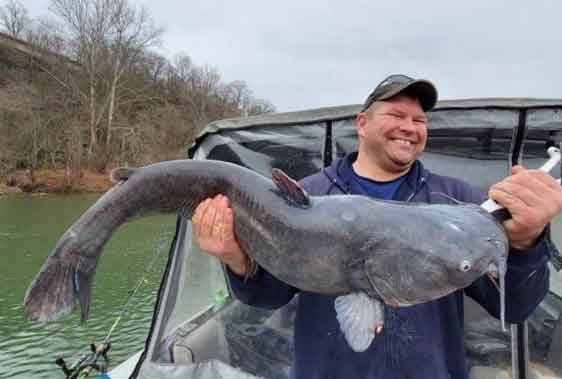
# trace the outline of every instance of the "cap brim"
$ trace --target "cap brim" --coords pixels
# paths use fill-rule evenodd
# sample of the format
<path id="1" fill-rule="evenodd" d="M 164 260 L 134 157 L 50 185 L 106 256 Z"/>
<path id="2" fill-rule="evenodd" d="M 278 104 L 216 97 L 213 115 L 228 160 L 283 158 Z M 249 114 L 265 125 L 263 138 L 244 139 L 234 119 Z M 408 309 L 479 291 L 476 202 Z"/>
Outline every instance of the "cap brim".
<path id="1" fill-rule="evenodd" d="M 438 95 L 436 87 L 429 81 L 424 79 L 419 79 L 411 81 L 411 82 L 396 86 L 396 88 L 388 92 L 379 98 L 378 100 L 385 100 L 395 96 L 407 90 L 415 94 L 419 101 L 424 111 L 428 111 L 432 109 L 435 105 L 437 101 Z"/>

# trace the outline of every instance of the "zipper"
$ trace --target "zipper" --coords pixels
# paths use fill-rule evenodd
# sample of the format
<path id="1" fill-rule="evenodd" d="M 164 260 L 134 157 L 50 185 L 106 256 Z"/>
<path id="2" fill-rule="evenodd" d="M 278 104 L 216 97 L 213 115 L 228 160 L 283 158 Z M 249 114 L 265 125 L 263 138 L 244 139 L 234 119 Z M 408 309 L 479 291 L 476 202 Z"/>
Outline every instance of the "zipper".
<path id="1" fill-rule="evenodd" d="M 330 186 L 326 192 L 327 196 L 331 194 L 333 188 L 336 187 L 343 193 L 346 194 L 350 194 L 349 187 L 345 186 L 345 188 L 342 183 L 340 183 L 338 179 L 336 177 L 332 177 L 326 170 L 327 169 L 323 169 L 323 172 L 330 182 Z"/>
<path id="2" fill-rule="evenodd" d="M 426 182 L 426 177 L 422 177 L 421 176 L 420 183 L 417 187 L 410 195 L 406 200 L 406 202 L 410 202 L 421 190 L 425 184 Z"/>

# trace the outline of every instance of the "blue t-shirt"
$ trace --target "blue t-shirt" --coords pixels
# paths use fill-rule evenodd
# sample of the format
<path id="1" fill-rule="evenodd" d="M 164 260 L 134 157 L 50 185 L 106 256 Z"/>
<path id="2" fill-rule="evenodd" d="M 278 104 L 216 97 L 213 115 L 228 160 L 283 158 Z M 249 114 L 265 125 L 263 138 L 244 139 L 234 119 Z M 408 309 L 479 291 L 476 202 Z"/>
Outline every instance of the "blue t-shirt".
<path id="1" fill-rule="evenodd" d="M 405 177 L 405 175 L 391 181 L 377 181 L 359 175 L 351 168 L 352 172 L 350 185 L 353 193 L 364 195 L 375 198 L 385 200 L 392 200 L 397 190 L 402 183 Z"/>

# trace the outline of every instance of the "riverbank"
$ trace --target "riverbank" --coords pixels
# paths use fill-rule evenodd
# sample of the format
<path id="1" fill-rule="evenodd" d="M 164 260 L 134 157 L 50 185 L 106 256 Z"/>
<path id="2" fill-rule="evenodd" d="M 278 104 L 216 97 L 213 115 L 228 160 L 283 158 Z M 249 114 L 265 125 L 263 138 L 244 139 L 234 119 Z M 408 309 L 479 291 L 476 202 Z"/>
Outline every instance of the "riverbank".
<path id="1" fill-rule="evenodd" d="M 64 170 L 39 170 L 34 175 L 35 177 L 33 183 L 26 171 L 19 171 L 0 181 L 0 195 L 16 194 L 21 193 L 99 193 L 104 192 L 111 187 L 111 183 L 109 179 L 109 175 L 84 170 L 79 178 L 73 185 L 69 186 L 66 179 Z"/>

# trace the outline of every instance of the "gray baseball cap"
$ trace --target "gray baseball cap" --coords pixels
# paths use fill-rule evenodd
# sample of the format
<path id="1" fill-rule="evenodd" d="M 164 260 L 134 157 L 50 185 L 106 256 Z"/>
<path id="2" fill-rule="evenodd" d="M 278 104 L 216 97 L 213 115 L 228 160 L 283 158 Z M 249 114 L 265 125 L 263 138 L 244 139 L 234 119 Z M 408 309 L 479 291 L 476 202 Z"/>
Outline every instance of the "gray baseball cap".
<path id="1" fill-rule="evenodd" d="M 393 74 L 384 79 L 383 81 L 378 84 L 368 97 L 363 105 L 362 112 L 366 111 L 375 101 L 381 101 L 386 100 L 407 90 L 418 99 L 424 111 L 428 111 L 434 107 L 437 101 L 438 95 L 437 89 L 430 80 L 422 79 L 415 79 L 405 75 L 399 74 Z"/>

